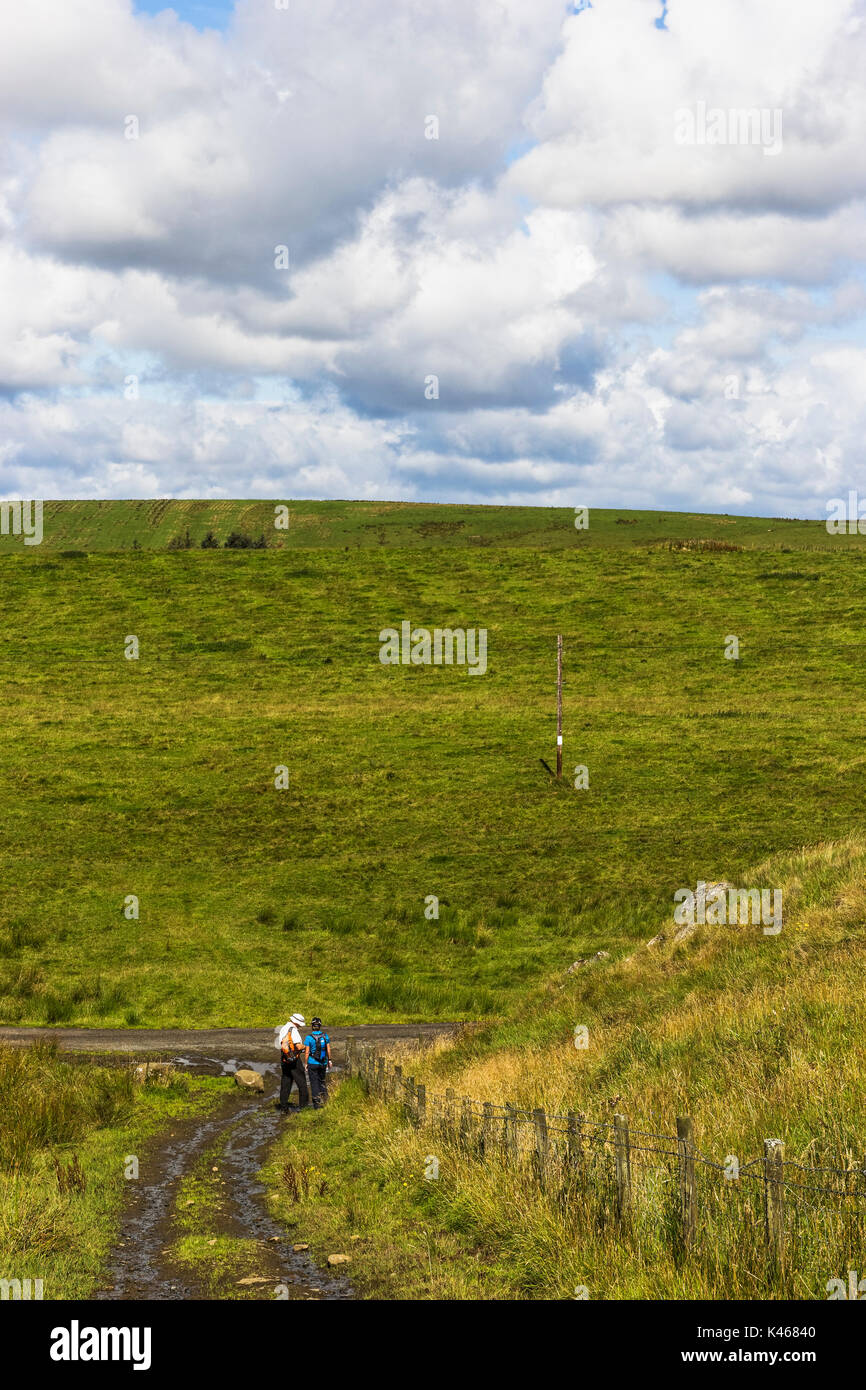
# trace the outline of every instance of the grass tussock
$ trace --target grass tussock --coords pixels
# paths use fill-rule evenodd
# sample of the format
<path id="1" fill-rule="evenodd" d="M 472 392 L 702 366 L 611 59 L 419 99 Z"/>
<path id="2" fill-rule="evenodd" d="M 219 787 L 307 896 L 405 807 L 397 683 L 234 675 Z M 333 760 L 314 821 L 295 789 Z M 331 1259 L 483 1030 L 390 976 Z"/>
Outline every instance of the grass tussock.
<path id="1" fill-rule="evenodd" d="M 39 1042 L 29 1049 L 0 1047 L 0 1172 L 15 1174 L 30 1171 L 42 1150 L 74 1144 L 91 1130 L 116 1125 L 129 1116 L 133 1103 L 133 1083 L 130 1069 L 87 1068 L 60 1060 L 54 1041 Z"/>

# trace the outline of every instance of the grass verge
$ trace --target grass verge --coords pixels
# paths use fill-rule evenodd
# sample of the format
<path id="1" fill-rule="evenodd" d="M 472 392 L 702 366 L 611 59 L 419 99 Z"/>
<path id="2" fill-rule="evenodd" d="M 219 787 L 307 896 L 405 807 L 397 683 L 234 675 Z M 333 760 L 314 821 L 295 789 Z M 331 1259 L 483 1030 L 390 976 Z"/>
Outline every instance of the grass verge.
<path id="1" fill-rule="evenodd" d="M 134 1086 L 130 1069 L 61 1060 L 54 1044 L 40 1043 L 29 1049 L 0 1048 L 0 1279 L 41 1280 L 45 1300 L 88 1298 L 100 1284 L 108 1251 L 117 1237 L 132 1158 L 140 1158 L 146 1143 L 175 1119 L 209 1111 L 224 1096 L 224 1087 L 210 1078 L 175 1077 L 170 1085 L 151 1083 Z"/>

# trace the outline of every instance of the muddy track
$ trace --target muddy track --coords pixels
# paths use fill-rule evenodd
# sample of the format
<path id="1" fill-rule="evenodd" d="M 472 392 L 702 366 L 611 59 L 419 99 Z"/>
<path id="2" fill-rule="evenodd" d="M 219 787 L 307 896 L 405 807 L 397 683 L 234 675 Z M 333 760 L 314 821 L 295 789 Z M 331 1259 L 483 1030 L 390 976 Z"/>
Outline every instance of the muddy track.
<path id="1" fill-rule="evenodd" d="M 172 1251 L 180 1233 L 174 1215 L 180 1182 L 193 1174 L 205 1154 L 215 1149 L 221 1189 L 215 1234 L 255 1242 L 256 1282 L 235 1287 L 226 1298 L 352 1299 L 354 1295 L 348 1280 L 323 1275 L 305 1252 L 293 1252 L 291 1235 L 268 1214 L 258 1173 L 282 1125 L 294 1123 L 279 1116 L 272 1103 L 278 1091 L 279 1068 L 272 1029 L 164 1030 L 0 1027 L 0 1044 L 27 1046 L 42 1038 L 52 1038 L 83 1065 L 90 1059 L 106 1062 L 132 1057 L 169 1057 L 178 1069 L 229 1077 L 241 1067 L 253 1068 L 264 1078 L 265 1094 L 234 1089 L 216 1113 L 175 1121 L 165 1133 L 154 1136 L 140 1160 L 139 1180 L 131 1181 L 118 1242 L 109 1257 L 102 1289 L 94 1296 L 101 1300 L 192 1300 L 216 1298 L 195 1271 L 177 1262 Z M 442 1034 L 453 1035 L 459 1024 L 370 1025 L 329 1029 L 337 1072 L 349 1039 L 373 1043 L 416 1039 L 421 1043 Z"/>
<path id="2" fill-rule="evenodd" d="M 353 1297 L 349 1283 L 323 1275 L 305 1252 L 292 1252 L 291 1237 L 266 1211 L 263 1187 L 256 1177 L 271 1144 L 285 1123 L 272 1106 L 277 1087 L 273 1086 L 264 1097 L 239 1091 L 229 1096 L 216 1114 L 175 1122 L 167 1135 L 158 1136 L 141 1161 L 139 1181 L 130 1184 L 130 1196 L 122 1219 L 120 1239 L 109 1259 L 104 1288 L 94 1296 L 102 1300 L 194 1300 L 214 1297 L 189 1269 L 174 1262 L 171 1246 L 178 1234 L 172 1217 L 180 1181 L 190 1174 L 207 1150 L 220 1148 L 216 1162 L 224 1187 L 216 1233 L 257 1242 L 256 1274 L 260 1282 L 243 1290 L 246 1297 L 273 1300 L 278 1286 L 282 1286 L 280 1296 L 292 1299 L 344 1299 Z"/>

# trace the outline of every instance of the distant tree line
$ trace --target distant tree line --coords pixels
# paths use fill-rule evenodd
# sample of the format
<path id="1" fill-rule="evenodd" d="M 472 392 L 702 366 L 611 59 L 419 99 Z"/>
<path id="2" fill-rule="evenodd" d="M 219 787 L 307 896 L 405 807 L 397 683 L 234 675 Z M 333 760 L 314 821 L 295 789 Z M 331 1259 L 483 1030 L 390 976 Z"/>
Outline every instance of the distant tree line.
<path id="1" fill-rule="evenodd" d="M 232 531 L 224 542 L 224 548 L 241 549 L 267 549 L 263 533 L 256 539 L 239 531 Z M 169 550 L 184 550 L 194 548 L 195 543 L 192 539 L 188 528 L 183 535 L 173 538 L 168 545 Z M 210 529 L 200 543 L 201 548 L 207 549 L 220 548 L 220 541 L 211 529 Z"/>

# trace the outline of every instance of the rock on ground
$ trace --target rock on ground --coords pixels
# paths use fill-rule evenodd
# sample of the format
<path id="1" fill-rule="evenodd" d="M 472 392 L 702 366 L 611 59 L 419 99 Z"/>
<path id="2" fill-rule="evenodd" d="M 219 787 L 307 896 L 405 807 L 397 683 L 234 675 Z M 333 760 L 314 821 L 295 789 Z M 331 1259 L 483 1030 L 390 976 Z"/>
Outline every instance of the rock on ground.
<path id="1" fill-rule="evenodd" d="M 248 1069 L 240 1069 L 234 1073 L 235 1083 L 240 1086 L 260 1092 L 264 1092 L 264 1081 L 262 1076 L 258 1072 Z"/>
<path id="2" fill-rule="evenodd" d="M 146 1062 L 135 1067 L 133 1074 L 135 1082 L 143 1083 L 150 1078 L 157 1078 L 167 1081 L 173 1077 L 175 1070 L 174 1064 L 170 1062 Z"/>
<path id="3" fill-rule="evenodd" d="M 605 960 L 610 958 L 610 953 L 605 951 L 599 951 L 592 957 L 579 958 L 567 969 L 566 974 L 571 975 L 575 974 L 585 965 L 589 963 L 593 960 Z"/>

